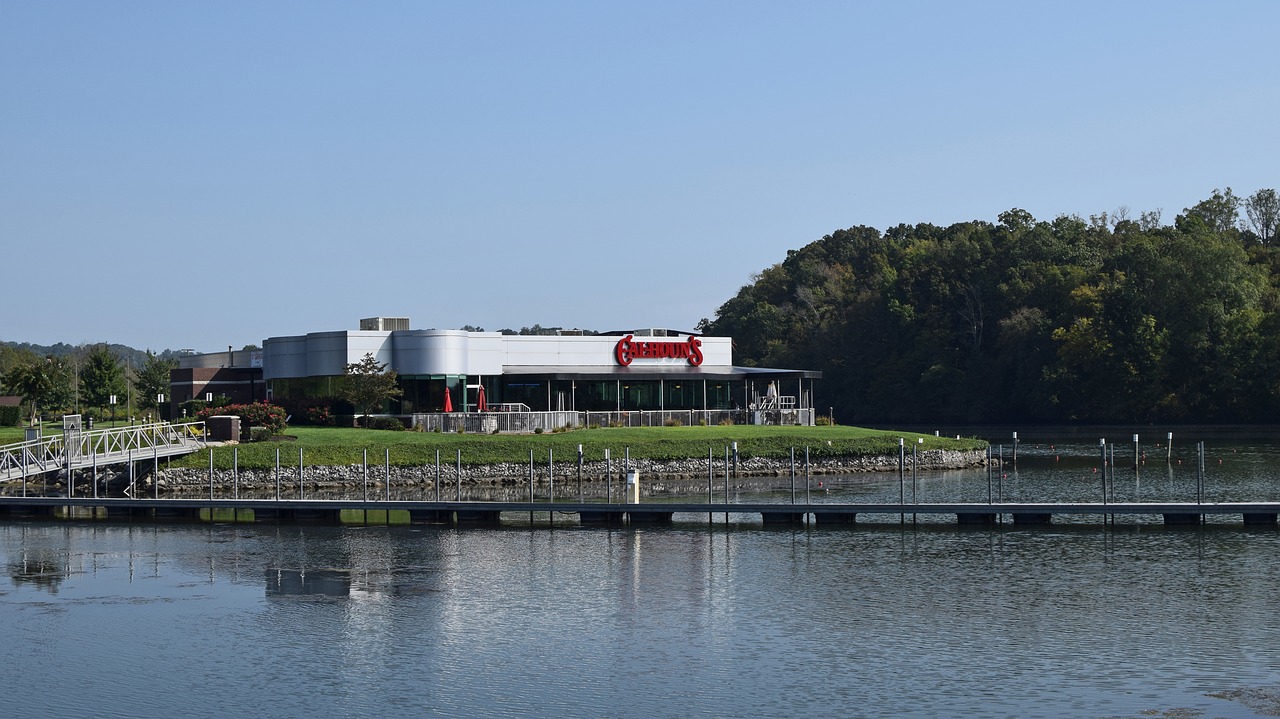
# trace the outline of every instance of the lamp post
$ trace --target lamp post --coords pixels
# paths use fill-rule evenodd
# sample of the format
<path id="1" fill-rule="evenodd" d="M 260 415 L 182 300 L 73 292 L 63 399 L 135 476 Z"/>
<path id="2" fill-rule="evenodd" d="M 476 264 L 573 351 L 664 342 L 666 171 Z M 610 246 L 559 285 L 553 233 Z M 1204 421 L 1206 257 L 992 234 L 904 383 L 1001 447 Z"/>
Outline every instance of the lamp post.
<path id="1" fill-rule="evenodd" d="M 162 407 L 165 400 L 165 394 L 160 392 L 157 396 L 157 415 L 156 419 L 158 422 L 162 420 Z"/>
<path id="2" fill-rule="evenodd" d="M 116 421 L 116 415 L 117 395 L 113 394 L 109 396 L 109 404 L 111 405 L 112 413 L 112 425 L 114 428 Z"/>

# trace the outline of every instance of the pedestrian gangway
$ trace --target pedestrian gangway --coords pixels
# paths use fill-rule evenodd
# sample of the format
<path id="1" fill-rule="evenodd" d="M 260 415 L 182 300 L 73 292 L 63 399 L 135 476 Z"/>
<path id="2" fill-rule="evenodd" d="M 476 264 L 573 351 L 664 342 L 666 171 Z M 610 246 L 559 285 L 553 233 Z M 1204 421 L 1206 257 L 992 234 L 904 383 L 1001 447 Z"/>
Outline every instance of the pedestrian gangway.
<path id="1" fill-rule="evenodd" d="M 206 446 L 206 434 L 203 422 L 173 424 L 165 422 L 159 422 L 123 427 L 84 431 L 73 429 L 57 434 L 0 447 L 0 481 L 31 477 L 51 472 L 99 467 L 146 459 L 174 457 L 194 452 Z"/>

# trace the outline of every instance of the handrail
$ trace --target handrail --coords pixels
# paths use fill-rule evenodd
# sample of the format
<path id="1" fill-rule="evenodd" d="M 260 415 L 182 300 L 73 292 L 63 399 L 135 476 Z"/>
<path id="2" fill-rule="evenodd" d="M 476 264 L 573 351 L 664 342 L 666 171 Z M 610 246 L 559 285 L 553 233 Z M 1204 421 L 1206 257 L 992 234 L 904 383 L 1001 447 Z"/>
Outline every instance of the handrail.
<path id="1" fill-rule="evenodd" d="M 107 464 L 124 460 L 135 453 L 141 456 L 162 451 L 166 456 L 194 451 L 206 445 L 204 422 L 179 423 L 157 422 L 133 426 L 81 431 L 70 430 L 62 434 L 0 446 L 0 478 L 9 478 L 98 464 Z"/>

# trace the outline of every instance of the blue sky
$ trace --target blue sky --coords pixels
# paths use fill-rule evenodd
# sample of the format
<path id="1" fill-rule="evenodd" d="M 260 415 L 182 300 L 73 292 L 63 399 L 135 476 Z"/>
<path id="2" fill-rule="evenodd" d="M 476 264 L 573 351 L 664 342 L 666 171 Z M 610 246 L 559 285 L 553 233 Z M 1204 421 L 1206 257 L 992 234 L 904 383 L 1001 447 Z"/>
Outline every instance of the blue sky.
<path id="1" fill-rule="evenodd" d="M 1067 3 L 437 2 L 0 2 L 0 219 L 6 288 L 0 339 L 39 343 L 112 341 L 141 348 L 213 351 L 281 335 L 354 328 L 362 316 L 409 316 L 415 328 L 558 326 L 603 330 L 651 326 L 690 329 L 787 252 L 843 227 L 988 220 L 1015 206 L 1046 220 L 1062 214 L 1163 209 L 1165 222 L 1222 186 L 1243 194 L 1279 184 L 1277 49 L 1280 3 L 1076 2 Z"/>

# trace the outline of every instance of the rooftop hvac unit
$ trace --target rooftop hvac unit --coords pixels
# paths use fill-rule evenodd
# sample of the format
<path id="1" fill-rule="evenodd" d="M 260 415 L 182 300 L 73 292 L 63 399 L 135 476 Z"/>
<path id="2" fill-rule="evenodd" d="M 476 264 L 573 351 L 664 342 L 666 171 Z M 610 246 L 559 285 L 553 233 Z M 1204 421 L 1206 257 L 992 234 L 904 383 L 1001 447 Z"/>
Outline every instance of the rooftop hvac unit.
<path id="1" fill-rule="evenodd" d="M 360 330 L 365 331 L 398 331 L 410 329 L 410 320 L 406 317 L 375 317 L 375 318 L 360 319 Z"/>

